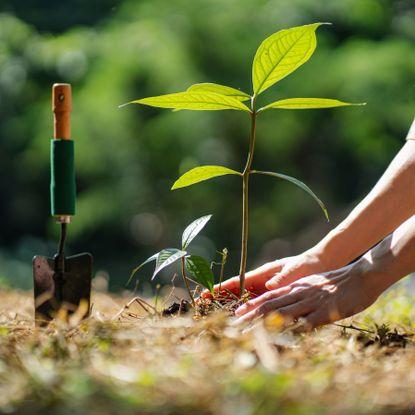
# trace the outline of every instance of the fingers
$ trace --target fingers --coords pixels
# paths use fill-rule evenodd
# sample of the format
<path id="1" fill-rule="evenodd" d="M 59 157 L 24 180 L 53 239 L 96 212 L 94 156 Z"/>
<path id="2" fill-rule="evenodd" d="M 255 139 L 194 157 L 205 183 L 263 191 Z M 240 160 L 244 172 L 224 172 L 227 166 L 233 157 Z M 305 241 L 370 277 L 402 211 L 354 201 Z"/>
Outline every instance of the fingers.
<path id="1" fill-rule="evenodd" d="M 239 318 L 236 323 L 246 322 L 269 313 L 275 311 L 286 319 L 291 320 L 303 318 L 299 330 L 310 330 L 317 326 L 331 322 L 342 318 L 335 301 L 331 297 L 336 291 L 323 288 L 315 281 L 311 280 L 308 284 L 302 284 L 296 283 L 265 293 L 259 297 L 249 301 L 245 304 L 237 309 L 235 313 Z M 308 277 L 305 280 L 312 278 Z"/>
<path id="2" fill-rule="evenodd" d="M 239 318 L 236 323 L 246 322 L 274 311 L 281 315 L 286 319 L 300 319 L 294 331 L 308 331 L 314 328 L 349 316 L 356 312 L 356 307 L 351 308 L 349 304 L 355 304 L 357 300 L 356 295 L 356 285 L 349 286 L 350 280 L 346 272 L 342 269 L 329 273 L 315 274 L 302 278 L 298 281 L 267 292 L 256 298 L 249 301 L 244 305 L 237 309 L 235 313 Z"/>
<path id="3" fill-rule="evenodd" d="M 265 286 L 266 281 L 273 275 L 281 270 L 284 262 L 276 260 L 265 264 L 245 274 L 245 288 L 250 292 L 257 295 L 260 295 L 267 290 Z M 214 290 L 217 294 L 220 290 L 220 293 L 226 295 L 227 290 L 239 297 L 240 289 L 240 281 L 239 276 L 235 276 L 221 283 L 219 291 L 219 284 L 214 285 Z M 209 293 L 204 292 L 202 296 L 209 296 Z"/>
<path id="4" fill-rule="evenodd" d="M 277 273 L 270 279 L 265 283 L 266 288 L 270 290 L 274 290 L 287 285 L 307 275 L 303 272 L 301 272 L 302 264 L 294 263 L 295 264 L 289 263 L 282 267 L 281 271 Z"/>
<path id="5" fill-rule="evenodd" d="M 256 278 L 261 275 L 268 278 L 277 272 L 278 272 L 283 268 L 285 261 L 283 260 L 276 260 L 264 264 L 261 266 L 253 270 L 246 273 L 246 280 L 248 281 L 253 278 Z"/>
<path id="6" fill-rule="evenodd" d="M 294 333 L 299 333 L 308 332 L 318 327 L 332 322 L 329 317 L 329 313 L 324 310 L 318 309 L 308 314 L 306 317 L 301 319 L 299 326 L 294 329 Z"/>
<path id="7" fill-rule="evenodd" d="M 222 291 L 226 291 L 227 290 L 231 292 L 236 295 L 239 295 L 240 284 L 240 280 L 238 276 L 237 276 L 230 278 L 222 283 L 220 286 L 220 290 Z M 214 289 L 215 293 L 219 293 L 219 284 L 215 284 Z"/>
<path id="8" fill-rule="evenodd" d="M 228 297 L 230 292 L 231 293 L 236 296 L 239 296 L 240 288 L 240 281 L 239 277 L 233 277 L 220 284 L 216 284 L 214 287 L 214 291 L 216 295 L 220 294 L 223 296 Z M 212 295 L 210 291 L 206 290 L 205 290 L 200 294 L 204 298 L 212 298 Z"/>
<path id="9" fill-rule="evenodd" d="M 328 324 L 345 318 L 351 314 L 349 313 L 341 313 L 333 304 L 329 304 L 324 307 L 319 307 L 312 311 L 307 316 L 302 319 L 301 323 L 294 331 L 298 333 L 310 331 L 320 326 Z"/>
<path id="10" fill-rule="evenodd" d="M 257 308 L 242 316 L 237 320 L 236 324 L 250 321 L 255 318 L 266 315 L 271 312 L 276 312 L 283 317 L 286 322 L 290 322 L 294 320 L 302 317 L 314 311 L 316 307 L 315 303 L 309 299 L 306 298 L 284 306 L 281 306 L 281 299 L 277 299 L 271 300 L 265 303 Z M 290 294 L 285 297 L 291 296 Z"/>
<path id="11" fill-rule="evenodd" d="M 239 316 L 243 315 L 257 308 L 270 301 L 278 299 L 280 302 L 280 306 L 287 304 L 295 300 L 296 297 L 290 296 L 289 298 L 287 295 L 292 289 L 292 287 L 284 287 L 277 290 L 267 292 L 258 297 L 247 302 L 238 308 L 235 312 L 236 315 Z"/>

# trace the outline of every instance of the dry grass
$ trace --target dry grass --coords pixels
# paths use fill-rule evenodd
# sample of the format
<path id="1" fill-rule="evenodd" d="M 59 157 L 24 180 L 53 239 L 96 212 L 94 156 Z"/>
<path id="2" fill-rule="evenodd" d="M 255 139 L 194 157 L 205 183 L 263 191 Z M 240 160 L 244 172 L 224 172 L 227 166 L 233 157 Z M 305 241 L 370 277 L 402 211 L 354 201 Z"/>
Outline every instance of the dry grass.
<path id="1" fill-rule="evenodd" d="M 343 330 L 333 325 L 306 335 L 296 335 L 281 331 L 279 319 L 271 318 L 246 329 L 232 326 L 230 318 L 223 313 L 215 313 L 207 318 L 193 319 L 189 316 L 167 317 L 149 316 L 135 301 L 114 320 L 114 318 L 128 300 L 101 294 L 94 295 L 92 317 L 87 321 L 71 326 L 59 324 L 40 330 L 34 328 L 32 318 L 32 300 L 29 294 L 2 290 L 0 297 L 0 413 L 58 414 L 220 414 L 381 414 L 415 413 L 415 350 L 411 335 L 415 312 L 412 298 L 399 293 L 391 293 L 364 314 L 357 316 L 352 324 L 374 332 L 368 333 L 352 329 Z M 374 327 L 374 323 L 393 323 L 392 327 L 407 338 Z"/>

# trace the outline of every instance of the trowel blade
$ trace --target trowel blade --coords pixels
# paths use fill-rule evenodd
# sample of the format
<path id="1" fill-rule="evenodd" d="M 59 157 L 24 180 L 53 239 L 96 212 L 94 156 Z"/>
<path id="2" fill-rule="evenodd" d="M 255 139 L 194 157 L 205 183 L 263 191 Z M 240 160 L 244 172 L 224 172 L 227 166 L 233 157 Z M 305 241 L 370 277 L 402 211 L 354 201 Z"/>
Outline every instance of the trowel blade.
<path id="1" fill-rule="evenodd" d="M 83 253 L 65 258 L 65 271 L 62 275 L 55 272 L 55 259 L 36 255 L 33 260 L 34 293 L 35 305 L 35 317 L 36 325 L 43 325 L 57 316 L 59 312 L 63 312 L 63 315 L 69 315 L 77 312 L 81 314 L 79 318 L 84 318 L 88 316 L 90 308 L 90 299 L 93 259 L 89 253 Z"/>

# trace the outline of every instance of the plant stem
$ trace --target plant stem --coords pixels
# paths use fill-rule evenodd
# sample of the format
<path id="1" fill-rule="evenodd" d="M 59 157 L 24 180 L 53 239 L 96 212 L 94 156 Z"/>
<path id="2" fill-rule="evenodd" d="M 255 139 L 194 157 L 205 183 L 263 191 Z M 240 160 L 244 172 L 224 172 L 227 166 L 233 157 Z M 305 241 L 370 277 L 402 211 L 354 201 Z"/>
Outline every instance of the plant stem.
<path id="1" fill-rule="evenodd" d="M 191 292 L 187 277 L 185 270 L 185 259 L 183 256 L 181 259 L 181 266 L 182 276 L 187 290 L 191 300 L 193 308 L 195 309 L 196 307 L 195 301 L 193 296 Z"/>
<path id="2" fill-rule="evenodd" d="M 160 284 L 157 284 L 156 287 L 156 292 L 155 303 L 154 307 L 156 310 L 157 311 L 158 300 L 159 296 L 160 288 Z"/>
<path id="3" fill-rule="evenodd" d="M 240 279 L 240 297 L 242 297 L 245 292 L 245 276 L 247 259 L 248 241 L 249 213 L 249 177 L 251 172 L 251 168 L 253 160 L 256 134 L 256 121 L 257 113 L 255 108 L 256 96 L 254 95 L 251 100 L 251 129 L 249 143 L 249 150 L 246 164 L 242 176 L 243 183 L 242 184 L 243 193 L 242 208 L 242 226 L 241 257 L 239 277 Z"/>
<path id="4" fill-rule="evenodd" d="M 223 279 L 224 272 L 224 268 L 227 260 L 227 256 L 228 252 L 226 247 L 222 251 L 221 270 L 220 269 L 219 286 L 219 294 L 221 291 L 221 287 Z"/>

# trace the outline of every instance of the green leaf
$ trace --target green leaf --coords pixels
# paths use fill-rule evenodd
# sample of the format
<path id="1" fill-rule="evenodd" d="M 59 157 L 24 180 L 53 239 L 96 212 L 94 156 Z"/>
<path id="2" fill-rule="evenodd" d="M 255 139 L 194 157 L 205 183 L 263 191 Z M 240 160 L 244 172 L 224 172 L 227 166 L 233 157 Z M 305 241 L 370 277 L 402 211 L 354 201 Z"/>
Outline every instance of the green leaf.
<path id="1" fill-rule="evenodd" d="M 156 263 L 156 267 L 152 276 L 151 280 L 153 280 L 158 273 L 163 269 L 169 265 L 173 263 L 187 254 L 187 252 L 178 249 L 172 248 L 168 248 L 161 251 L 160 251 L 157 257 Z"/>
<path id="2" fill-rule="evenodd" d="M 202 181 L 210 179 L 214 177 L 231 174 L 238 175 L 242 176 L 240 172 L 221 166 L 212 166 L 208 165 L 206 166 L 201 166 L 194 168 L 183 174 L 180 178 L 176 180 L 171 189 L 172 190 L 189 186 Z"/>
<path id="3" fill-rule="evenodd" d="M 207 215 L 197 219 L 187 226 L 182 235 L 182 250 L 184 250 L 188 247 L 190 243 L 200 232 L 204 227 L 209 220 L 211 219 L 212 215 Z"/>
<path id="4" fill-rule="evenodd" d="M 312 109 L 329 108 L 345 106 L 356 105 L 365 105 L 365 103 L 351 103 L 339 101 L 340 100 L 321 98 L 291 98 L 277 101 L 267 105 L 259 110 L 258 112 L 273 108 L 278 109 Z"/>
<path id="5" fill-rule="evenodd" d="M 318 27 L 324 23 L 313 24 L 286 29 L 275 33 L 263 41 L 257 51 L 254 58 L 252 72 L 254 93 L 257 95 L 264 91 L 268 88 L 294 71 L 308 60 L 313 53 L 316 47 L 316 39 L 315 32 Z"/>
<path id="6" fill-rule="evenodd" d="M 127 283 L 128 284 L 129 284 L 135 274 L 146 264 L 157 259 L 159 253 L 157 253 L 153 255 L 145 260 L 145 261 L 135 268 L 133 270 L 131 274 Z"/>
<path id="7" fill-rule="evenodd" d="M 243 110 L 241 111 L 251 112 L 247 106 L 238 100 L 232 97 L 209 92 L 195 92 L 188 91 L 152 97 L 151 97 L 133 101 L 125 105 L 133 103 L 146 105 L 154 107 L 177 109 L 198 110 Z"/>
<path id="8" fill-rule="evenodd" d="M 252 173 L 267 175 L 275 177 L 286 180 L 296 185 L 305 191 L 315 199 L 315 200 L 319 205 L 323 211 L 328 222 L 329 218 L 327 209 L 323 202 L 322 202 L 308 186 L 299 180 L 290 176 L 278 173 L 265 171 L 259 171 L 253 170 Z"/>
<path id="9" fill-rule="evenodd" d="M 214 289 L 213 291 L 214 281 L 214 276 L 209 264 L 203 257 L 194 255 L 190 255 L 185 258 L 186 264 L 186 268 L 192 279 L 204 287 L 208 289 L 213 295 Z"/>
<path id="10" fill-rule="evenodd" d="M 195 92 L 207 92 L 219 94 L 227 96 L 232 97 L 242 102 L 251 99 L 250 95 L 237 89 L 230 87 L 218 84 L 212 83 L 200 83 L 190 86 L 186 91 Z"/>

